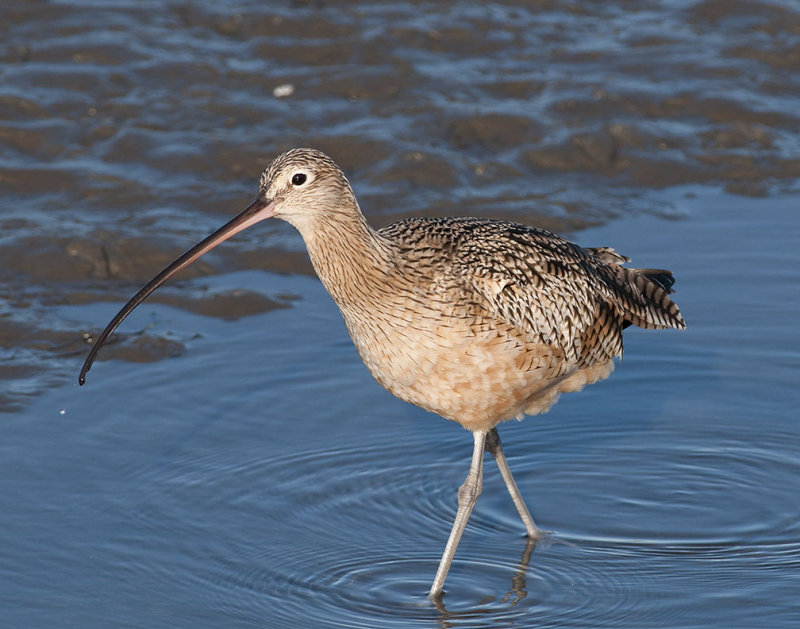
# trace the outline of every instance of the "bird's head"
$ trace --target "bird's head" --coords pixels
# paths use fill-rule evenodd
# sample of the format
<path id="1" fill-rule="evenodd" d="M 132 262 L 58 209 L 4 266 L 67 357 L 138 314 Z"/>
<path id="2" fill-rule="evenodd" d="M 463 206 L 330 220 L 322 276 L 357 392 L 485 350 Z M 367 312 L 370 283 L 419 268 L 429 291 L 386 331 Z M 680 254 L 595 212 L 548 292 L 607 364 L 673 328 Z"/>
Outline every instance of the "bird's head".
<path id="1" fill-rule="evenodd" d="M 358 211 L 350 185 L 342 172 L 329 156 L 314 149 L 300 148 L 288 151 L 275 158 L 262 175 L 257 198 L 250 206 L 226 224 L 190 249 L 159 273 L 128 301 L 106 327 L 98 338 L 84 363 L 79 379 L 81 385 L 98 352 L 110 335 L 132 310 L 170 277 L 222 242 L 249 227 L 267 218 L 276 217 L 290 222 L 304 234 L 313 230 L 311 225 L 317 218 L 339 212 Z"/>
<path id="2" fill-rule="evenodd" d="M 317 218 L 344 212 L 352 212 L 357 205 L 351 187 L 344 174 L 331 158 L 318 150 L 306 148 L 297 148 L 286 152 L 277 157 L 262 174 L 259 190 L 259 198 L 272 206 L 272 215 L 291 223 L 305 235 L 306 229 Z"/>

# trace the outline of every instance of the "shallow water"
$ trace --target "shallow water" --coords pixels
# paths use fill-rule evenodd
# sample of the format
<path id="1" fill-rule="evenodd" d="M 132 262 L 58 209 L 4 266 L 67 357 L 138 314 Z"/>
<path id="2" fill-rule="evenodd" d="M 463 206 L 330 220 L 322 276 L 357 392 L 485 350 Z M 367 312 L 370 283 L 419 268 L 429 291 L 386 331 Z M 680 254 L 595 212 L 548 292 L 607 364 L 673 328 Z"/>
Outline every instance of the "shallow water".
<path id="1" fill-rule="evenodd" d="M 12 627 L 531 627 L 795 627 L 800 625 L 800 438 L 797 379 L 800 362 L 797 181 L 797 15 L 785 4 L 690 2 L 466 6 L 450 10 L 401 4 L 265 5 L 245 2 L 223 15 L 210 3 L 49 3 L 3 3 L 0 17 L 8 29 L 0 70 L 2 152 L 0 265 L 5 300 L 0 317 L 5 392 L 0 390 L 0 623 Z M 512 469 L 539 525 L 553 533 L 531 549 L 492 461 L 487 459 L 485 484 L 447 580 L 442 608 L 425 597 L 445 542 L 472 447 L 468 432 L 392 397 L 371 379 L 352 346 L 335 307 L 311 272 L 298 236 L 284 224 L 264 225 L 221 248 L 133 313 L 80 389 L 74 381 L 90 340 L 141 282 L 248 202 L 268 158 L 293 143 L 321 146 L 342 163 L 373 223 L 422 212 L 511 217 L 564 231 L 583 246 L 612 245 L 639 265 L 673 269 L 678 301 L 690 327 L 684 332 L 626 331 L 626 356 L 609 380 L 562 399 L 549 414 L 500 426 Z M 275 86 L 294 84 L 292 97 L 273 97 Z"/>
<path id="2" fill-rule="evenodd" d="M 166 305 L 150 304 L 134 314 L 127 327 L 190 340 L 183 356 L 150 364 L 98 362 L 85 389 L 69 384 L 47 392 L 5 421 L 3 445 L 3 600 L 9 626 L 42 626 L 63 618 L 76 626 L 169 626 L 182 619 L 194 626 L 532 626 L 795 626 L 800 616 L 796 595 L 800 552 L 800 435 L 796 423 L 800 292 L 791 270 L 799 229 L 792 199 L 744 200 L 725 193 L 675 197 L 685 216 L 678 222 L 643 216 L 579 233 L 582 245 L 612 243 L 636 260 L 674 261 L 681 304 L 690 326 L 684 333 L 628 331 L 625 359 L 608 381 L 563 398 L 551 414 L 501 426 L 511 466 L 540 526 L 554 532 L 528 554 L 521 525 L 490 460 L 483 492 L 448 578 L 444 610 L 434 608 L 424 599 L 455 510 L 455 491 L 467 470 L 472 441 L 463 429 L 392 398 L 373 382 L 353 349 L 333 304 L 315 279 L 245 271 L 191 282 L 274 293 L 292 290 L 302 297 L 293 306 L 229 322 L 195 315 Z M 59 307 L 65 321 L 111 317 L 116 304 Z M 751 243 L 745 254 L 730 243 Z"/>

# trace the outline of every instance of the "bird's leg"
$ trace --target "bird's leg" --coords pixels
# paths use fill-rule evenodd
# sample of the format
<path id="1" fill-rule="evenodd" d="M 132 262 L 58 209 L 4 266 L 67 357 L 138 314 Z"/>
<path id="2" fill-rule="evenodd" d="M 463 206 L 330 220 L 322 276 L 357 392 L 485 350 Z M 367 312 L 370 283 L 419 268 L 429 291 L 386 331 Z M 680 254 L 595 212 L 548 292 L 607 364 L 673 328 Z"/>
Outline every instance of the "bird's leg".
<path id="1" fill-rule="evenodd" d="M 543 531 L 537 527 L 522 497 L 510 470 L 502 449 L 502 445 L 496 428 L 492 428 L 488 433 L 486 441 L 486 447 L 495 459 L 500 472 L 517 510 L 522 520 L 530 539 L 534 540 L 540 538 L 544 535 Z"/>
<path id="2" fill-rule="evenodd" d="M 444 583 L 458 545 L 468 520 L 475 504 L 482 491 L 482 477 L 483 461 L 487 432 L 483 431 L 474 431 L 473 435 L 474 439 L 474 449 L 470 469 L 465 481 L 458 490 L 458 510 L 439 566 L 429 593 L 429 599 L 436 600 L 441 597 Z"/>

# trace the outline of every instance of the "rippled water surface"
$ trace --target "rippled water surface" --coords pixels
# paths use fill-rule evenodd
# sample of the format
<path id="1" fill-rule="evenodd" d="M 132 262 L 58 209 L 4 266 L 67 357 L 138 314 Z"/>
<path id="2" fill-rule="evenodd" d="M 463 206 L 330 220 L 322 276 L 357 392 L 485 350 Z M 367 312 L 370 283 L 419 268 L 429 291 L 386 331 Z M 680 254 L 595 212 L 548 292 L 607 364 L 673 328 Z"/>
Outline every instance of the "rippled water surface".
<path id="1" fill-rule="evenodd" d="M 91 2 L 4 2 L 0 8 L 0 353 L 0 625 L 12 627 L 800 627 L 800 399 L 798 131 L 800 17 L 793 2 L 685 2 L 476 4 L 271 3 Z M 532 548 L 490 458 L 482 494 L 463 537 L 439 607 L 425 598 L 449 530 L 473 444 L 469 432 L 392 397 L 372 380 L 352 346 L 337 310 L 311 271 L 298 235 L 284 224 L 263 224 L 215 251 L 133 313 L 80 389 L 76 375 L 91 340 L 130 294 L 164 265 L 248 203 L 261 168 L 279 151 L 296 144 L 320 146 L 344 166 L 372 223 L 418 214 L 476 214 L 511 218 L 555 229 L 586 246 L 612 245 L 642 266 L 672 268 L 686 332 L 626 330 L 626 356 L 609 380 L 562 399 L 548 414 L 500 426 L 510 465 L 539 525 L 552 533 Z"/>

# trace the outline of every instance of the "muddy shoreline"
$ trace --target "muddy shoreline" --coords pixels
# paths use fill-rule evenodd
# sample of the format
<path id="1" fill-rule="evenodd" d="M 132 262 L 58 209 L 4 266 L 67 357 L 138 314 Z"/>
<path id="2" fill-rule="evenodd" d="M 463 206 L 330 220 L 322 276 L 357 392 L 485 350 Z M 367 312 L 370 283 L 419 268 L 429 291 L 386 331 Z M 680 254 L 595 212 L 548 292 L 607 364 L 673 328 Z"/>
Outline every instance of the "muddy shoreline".
<path id="1" fill-rule="evenodd" d="M 645 192 L 692 185 L 720 187 L 733 194 L 761 197 L 797 189 L 800 172 L 796 95 L 800 93 L 799 14 L 789 3 L 704 1 L 698 2 L 565 5 L 557 2 L 426 8 L 414 4 L 326 3 L 240 4 L 238 13 L 223 13 L 210 3 L 156 5 L 144 12 L 134 5 L 94 3 L 85 7 L 38 2 L 4 2 L 0 16 L 7 30 L 0 51 L 0 208 L 1 350 L 6 358 L 7 393 L 0 394 L 0 410 L 11 410 L 65 373 L 103 323 L 92 317 L 67 321 L 52 315 L 54 306 L 122 301 L 157 270 L 248 203 L 261 170 L 276 153 L 295 145 L 315 146 L 331 154 L 349 174 L 365 212 L 377 226 L 408 215 L 463 214 L 511 218 L 567 233 L 644 212 L 679 218 L 682 211 L 671 202 L 657 203 Z M 194 266 L 185 278 L 249 269 L 311 274 L 299 237 L 288 226 L 275 224 L 245 235 Z M 244 316 L 291 303 L 276 296 L 242 291 L 198 296 L 179 281 L 160 300 L 210 317 Z M 139 338 L 104 356 L 153 361 L 180 351 L 180 342 Z"/>

